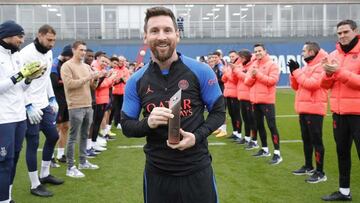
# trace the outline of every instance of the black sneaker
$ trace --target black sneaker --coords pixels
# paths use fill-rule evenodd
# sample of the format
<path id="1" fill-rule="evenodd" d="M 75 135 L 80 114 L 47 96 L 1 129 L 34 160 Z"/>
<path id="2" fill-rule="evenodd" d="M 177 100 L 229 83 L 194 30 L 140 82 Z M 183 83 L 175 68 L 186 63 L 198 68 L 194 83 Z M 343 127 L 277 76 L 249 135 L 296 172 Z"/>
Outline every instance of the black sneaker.
<path id="1" fill-rule="evenodd" d="M 352 201 L 352 197 L 350 192 L 349 195 L 345 195 L 338 191 L 336 191 L 329 195 L 323 196 L 321 199 L 325 201 Z"/>
<path id="2" fill-rule="evenodd" d="M 113 136 L 111 136 L 107 134 L 107 135 L 104 136 L 104 138 L 108 141 L 116 140 L 117 139 Z"/>
<path id="3" fill-rule="evenodd" d="M 245 138 L 241 138 L 237 141 L 237 145 L 238 144 L 242 145 L 246 143 L 246 142 Z"/>
<path id="4" fill-rule="evenodd" d="M 267 157 L 271 156 L 271 153 L 264 151 L 266 150 L 261 149 L 255 154 L 252 155 L 255 157 Z"/>
<path id="5" fill-rule="evenodd" d="M 40 179 L 41 184 L 45 184 L 47 183 L 55 185 L 59 185 L 64 183 L 64 181 L 51 175 L 50 173 L 47 177 L 41 178 Z"/>
<path id="6" fill-rule="evenodd" d="M 53 168 L 59 168 L 60 166 L 55 159 L 56 158 L 52 158 L 50 162 L 50 167 Z"/>
<path id="7" fill-rule="evenodd" d="M 252 141 L 251 140 L 248 144 L 248 145 L 245 146 L 245 150 L 249 150 L 258 149 L 259 147 L 259 145 Z"/>
<path id="8" fill-rule="evenodd" d="M 58 160 L 57 158 L 58 162 L 62 163 L 66 163 L 66 156 L 65 155 L 61 155 L 63 156 L 59 159 Z"/>
<path id="9" fill-rule="evenodd" d="M 10 202 L 8 203 L 15 203 L 15 201 L 14 200 L 10 200 Z"/>
<path id="10" fill-rule="evenodd" d="M 230 139 L 234 139 L 234 140 L 238 137 L 234 134 L 232 134 L 228 137 L 226 138 Z"/>
<path id="11" fill-rule="evenodd" d="M 311 168 L 304 166 L 300 167 L 302 168 L 293 171 L 291 172 L 295 175 L 312 175 L 314 172 L 314 170 L 311 166 Z"/>
<path id="12" fill-rule="evenodd" d="M 235 142 L 239 142 L 241 139 L 237 137 L 234 138 L 230 141 Z"/>
<path id="13" fill-rule="evenodd" d="M 283 159 L 282 158 L 280 155 L 274 154 L 272 158 L 269 162 L 269 164 L 274 165 L 276 165 L 280 163 L 280 161 L 281 163 Z"/>
<path id="14" fill-rule="evenodd" d="M 310 183 L 314 183 L 325 182 L 327 179 L 326 175 L 325 174 L 325 173 L 319 171 L 315 171 L 309 178 L 305 180 L 306 182 Z"/>
<path id="15" fill-rule="evenodd" d="M 38 186 L 36 187 L 38 188 L 30 189 L 30 193 L 37 196 L 44 197 L 49 197 L 53 196 L 53 193 L 51 191 L 47 190 L 45 186 L 41 184 Z"/>

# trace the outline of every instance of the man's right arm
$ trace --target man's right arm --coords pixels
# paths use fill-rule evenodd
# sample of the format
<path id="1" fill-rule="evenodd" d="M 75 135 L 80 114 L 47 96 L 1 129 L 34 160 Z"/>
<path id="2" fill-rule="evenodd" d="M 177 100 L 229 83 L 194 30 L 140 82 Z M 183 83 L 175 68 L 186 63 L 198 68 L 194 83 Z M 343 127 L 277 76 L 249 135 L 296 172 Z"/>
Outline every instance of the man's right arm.
<path id="1" fill-rule="evenodd" d="M 122 127 L 122 131 L 125 136 L 130 137 L 144 137 L 152 131 L 148 124 L 148 117 L 144 118 L 139 121 L 139 116 L 141 109 L 141 101 L 139 96 L 137 93 L 136 83 L 136 79 L 133 77 L 127 81 L 127 85 L 125 87 L 125 91 L 122 110 L 121 113 L 121 118 L 120 122 Z"/>

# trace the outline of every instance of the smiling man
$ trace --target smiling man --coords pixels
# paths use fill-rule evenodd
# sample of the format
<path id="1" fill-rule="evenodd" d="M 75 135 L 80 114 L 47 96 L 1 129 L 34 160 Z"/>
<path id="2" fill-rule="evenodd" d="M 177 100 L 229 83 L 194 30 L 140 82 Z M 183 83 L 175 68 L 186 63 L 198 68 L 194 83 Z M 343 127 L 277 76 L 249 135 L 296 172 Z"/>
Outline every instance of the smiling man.
<path id="1" fill-rule="evenodd" d="M 20 46 L 24 41 L 24 30 L 20 25 L 13 21 L 5 21 L 0 26 L 0 110 L 0 203 L 5 203 L 14 202 L 11 197 L 13 181 L 15 176 L 17 163 L 26 131 L 26 123 L 25 98 L 24 90 L 30 87 L 31 81 L 41 75 L 43 70 L 38 62 L 33 63 L 29 63 L 23 67 L 23 65 L 19 51 Z"/>
<path id="2" fill-rule="evenodd" d="M 124 134 L 128 137 L 146 137 L 147 143 L 144 147 L 146 158 L 144 177 L 144 202 L 148 203 L 161 202 L 186 202 L 211 203 L 218 202 L 218 198 L 215 181 L 211 164 L 211 156 L 208 150 L 207 137 L 223 123 L 225 118 L 224 101 L 222 94 L 216 80 L 214 72 L 205 65 L 176 52 L 176 47 L 179 40 L 179 33 L 174 15 L 171 10 L 163 7 L 155 7 L 147 10 L 145 20 L 144 30 L 145 32 L 144 41 L 151 49 L 152 61 L 134 74 L 127 82 L 125 89 L 124 101 L 122 111 L 121 124 Z M 168 106 L 169 98 L 182 88 L 181 108 L 181 127 L 180 132 L 182 139 L 177 145 L 167 143 L 168 127 L 168 120 L 174 116 Z M 209 113 L 205 121 L 204 114 L 205 105 Z M 139 114 L 143 109 L 143 119 L 139 121 Z"/>
<path id="3" fill-rule="evenodd" d="M 329 57 L 323 60 L 323 67 L 326 73 L 322 76 L 321 85 L 323 88 L 331 90 L 330 103 L 330 107 L 333 114 L 333 132 L 335 140 L 338 159 L 339 177 L 339 190 L 329 195 L 321 198 L 326 201 L 351 201 L 352 197 L 350 191 L 351 154 L 351 146 L 354 139 L 359 158 L 360 160 L 360 73 L 360 46 L 358 30 L 356 23 L 352 20 L 345 20 L 337 23 L 337 30 L 338 42 L 336 45 L 336 50 L 331 53 Z"/>
<path id="4" fill-rule="evenodd" d="M 254 44 L 254 54 L 256 59 L 247 73 L 244 83 L 250 87 L 250 100 L 253 105 L 253 110 L 256 123 L 256 127 L 259 132 L 262 148 L 257 153 L 252 156 L 257 157 L 266 157 L 271 156 L 267 143 L 267 134 L 264 123 L 264 117 L 265 117 L 270 131 L 274 147 L 274 154 L 269 163 L 273 165 L 279 164 L 282 160 L 280 153 L 280 138 L 276 123 L 275 110 L 276 86 L 279 79 L 279 67 L 270 57 L 263 44 Z"/>

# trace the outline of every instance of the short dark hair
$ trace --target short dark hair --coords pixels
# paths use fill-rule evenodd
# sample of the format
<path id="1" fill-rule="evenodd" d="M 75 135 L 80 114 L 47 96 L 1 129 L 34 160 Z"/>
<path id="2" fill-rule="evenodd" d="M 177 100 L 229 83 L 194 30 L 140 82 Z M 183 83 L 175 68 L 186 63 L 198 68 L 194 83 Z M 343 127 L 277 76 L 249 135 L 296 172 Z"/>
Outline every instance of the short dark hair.
<path id="1" fill-rule="evenodd" d="M 221 53 L 219 51 L 215 51 L 215 53 L 214 51 L 212 55 L 218 55 L 216 56 L 221 57 Z"/>
<path id="2" fill-rule="evenodd" d="M 238 52 L 234 50 L 232 50 L 228 52 L 228 54 L 235 53 L 238 55 Z"/>
<path id="3" fill-rule="evenodd" d="M 357 25 L 355 21 L 347 19 L 347 20 L 340 21 L 337 25 L 337 29 L 338 28 L 341 26 L 346 25 L 350 25 L 350 27 L 353 31 L 354 30 L 357 28 Z"/>
<path id="4" fill-rule="evenodd" d="M 252 56 L 252 54 L 249 50 L 245 49 L 241 49 L 243 50 L 239 51 L 238 56 L 239 54 L 239 57 L 245 58 L 246 61 L 250 61 Z"/>
<path id="5" fill-rule="evenodd" d="M 255 48 L 256 47 L 262 47 L 264 51 L 265 49 L 266 51 L 265 45 L 261 43 L 256 43 L 256 45 L 255 43 L 253 47 Z"/>
<path id="6" fill-rule="evenodd" d="M 96 59 L 101 56 L 104 55 L 106 55 L 106 53 L 102 51 L 97 51 L 94 55 L 95 60 Z"/>
<path id="7" fill-rule="evenodd" d="M 39 29 L 38 32 L 40 34 L 46 35 L 47 33 L 51 33 L 55 35 L 56 35 L 56 33 L 55 29 L 51 26 L 47 24 L 42 25 Z"/>
<path id="8" fill-rule="evenodd" d="M 153 7 L 146 10 L 146 15 L 144 21 L 144 31 L 146 34 L 147 30 L 148 21 L 151 17 L 162 16 L 168 16 L 172 19 L 175 30 L 178 30 L 178 28 L 175 17 L 173 13 L 170 9 L 163 7 Z"/>
<path id="9" fill-rule="evenodd" d="M 95 52 L 91 49 L 87 49 L 86 52 Z"/>
<path id="10" fill-rule="evenodd" d="M 86 46 L 86 43 L 84 41 L 78 40 L 79 41 L 75 41 L 72 45 L 72 48 L 75 49 L 77 49 L 79 45 L 83 45 Z"/>
<path id="11" fill-rule="evenodd" d="M 309 41 L 307 42 L 305 42 L 306 48 L 308 51 L 314 51 L 315 55 L 320 51 L 320 47 L 318 43 Z"/>
<path id="12" fill-rule="evenodd" d="M 119 62 L 119 58 L 117 57 L 111 57 L 110 59 L 111 63 L 112 61 L 116 61 Z"/>
<path id="13" fill-rule="evenodd" d="M 110 61 L 110 58 L 106 55 L 105 54 L 103 55 L 98 56 L 99 58 L 103 57 L 109 59 Z"/>

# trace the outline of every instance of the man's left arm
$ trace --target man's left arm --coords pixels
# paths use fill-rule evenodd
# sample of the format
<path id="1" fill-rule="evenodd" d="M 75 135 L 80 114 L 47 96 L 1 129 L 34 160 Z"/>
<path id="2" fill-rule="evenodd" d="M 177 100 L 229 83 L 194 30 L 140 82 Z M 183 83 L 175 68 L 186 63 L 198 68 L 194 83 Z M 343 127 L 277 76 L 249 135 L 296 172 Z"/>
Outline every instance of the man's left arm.
<path id="1" fill-rule="evenodd" d="M 198 128 L 194 131 L 195 139 L 196 139 L 196 143 L 200 143 L 201 142 L 208 137 L 211 133 L 217 129 L 224 123 L 225 119 L 225 107 L 224 98 L 221 94 L 214 103 L 211 109 L 207 106 L 209 113 L 204 123 Z"/>
<path id="2" fill-rule="evenodd" d="M 350 71 L 345 67 L 341 67 L 343 68 L 339 68 L 339 70 L 335 73 L 335 77 L 345 85 L 350 88 L 353 89 L 360 90 L 360 74 L 355 73 Z"/>
<path id="3" fill-rule="evenodd" d="M 196 143 L 200 143 L 210 135 L 214 131 L 224 123 L 225 119 L 225 109 L 224 98 L 220 89 L 218 83 L 214 83 L 208 82 L 216 79 L 216 75 L 210 70 L 204 73 L 201 79 L 200 84 L 200 91 L 201 97 L 208 110 L 209 113 L 204 123 L 197 129 L 193 132 L 196 139 Z"/>

